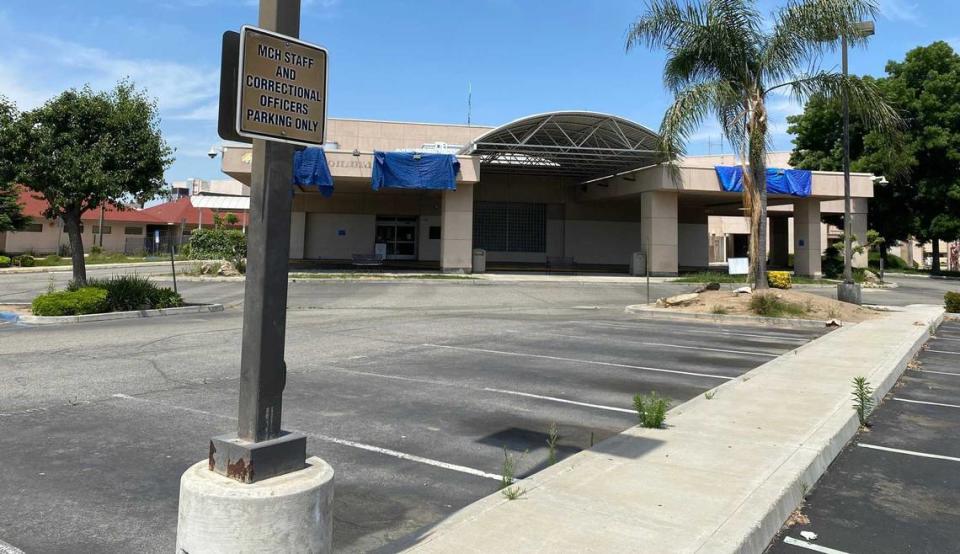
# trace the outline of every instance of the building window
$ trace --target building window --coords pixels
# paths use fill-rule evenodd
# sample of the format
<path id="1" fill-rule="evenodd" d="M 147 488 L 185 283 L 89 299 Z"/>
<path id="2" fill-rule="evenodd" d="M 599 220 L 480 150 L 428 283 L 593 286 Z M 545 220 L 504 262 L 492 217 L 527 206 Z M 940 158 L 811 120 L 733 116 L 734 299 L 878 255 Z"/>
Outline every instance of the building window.
<path id="1" fill-rule="evenodd" d="M 112 229 L 111 226 L 105 225 L 103 227 L 103 234 L 108 235 L 106 234 L 111 234 Z M 100 233 L 100 226 L 98 225 L 93 225 L 93 231 L 92 231 L 94 235 L 99 235 Z"/>
<path id="2" fill-rule="evenodd" d="M 143 227 L 139 226 L 127 226 L 124 230 L 125 235 L 143 235 Z"/>
<path id="3" fill-rule="evenodd" d="M 429 240 L 441 240 L 441 226 L 429 226 Z"/>
<path id="4" fill-rule="evenodd" d="M 474 224 L 473 237 L 474 247 L 497 252 L 518 252 L 541 253 L 546 252 L 546 205 L 532 203 L 476 202 L 474 209 Z"/>
<path id="5" fill-rule="evenodd" d="M 34 232 L 34 233 L 43 231 L 43 223 L 29 223 L 23 228 L 23 232 Z"/>

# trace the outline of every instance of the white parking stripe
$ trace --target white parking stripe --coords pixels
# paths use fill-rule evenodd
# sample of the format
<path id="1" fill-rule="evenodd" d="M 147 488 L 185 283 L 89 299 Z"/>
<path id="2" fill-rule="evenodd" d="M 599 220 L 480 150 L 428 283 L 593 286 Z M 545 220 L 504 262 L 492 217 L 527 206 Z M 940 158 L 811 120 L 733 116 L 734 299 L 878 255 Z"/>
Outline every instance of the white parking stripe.
<path id="1" fill-rule="evenodd" d="M 924 351 L 926 352 L 939 353 L 945 354 L 960 355 L 960 352 L 948 351 L 937 350 L 931 349 L 925 349 Z"/>
<path id="2" fill-rule="evenodd" d="M 817 337 L 811 337 L 807 338 L 787 335 L 767 334 L 743 333 L 722 330 L 710 331 L 703 331 L 691 329 L 683 329 L 683 334 L 696 334 L 716 337 L 718 335 L 737 337 L 743 337 L 758 338 L 770 340 L 802 342 L 807 342 Z M 620 324 L 607 322 L 593 321 L 569 321 L 566 323 L 582 325 L 597 325 L 639 331 L 641 325 L 652 323 L 647 321 L 639 321 L 636 325 L 632 324 Z"/>
<path id="3" fill-rule="evenodd" d="M 0 554 L 24 554 L 23 551 L 1 540 L 0 541 Z"/>
<path id="4" fill-rule="evenodd" d="M 955 373 L 938 371 L 923 369 L 915 369 L 919 373 L 927 373 L 943 375 L 960 376 L 960 373 Z"/>
<path id="5" fill-rule="evenodd" d="M 776 358 L 780 354 L 773 354 L 755 351 L 746 351 L 705 347 L 652 342 L 630 342 L 633 344 L 648 346 L 694 350 L 735 354 Z M 508 330 L 509 334 L 530 335 L 551 336 L 584 340 L 595 340 L 596 337 L 583 335 L 574 335 L 546 332 L 532 332 L 526 331 Z"/>
<path id="6" fill-rule="evenodd" d="M 394 450 L 343 439 L 302 431 L 292 428 L 287 428 L 288 431 L 294 431 L 325 442 L 329 442 L 385 455 L 453 471 L 501 481 L 502 476 L 482 471 L 477 469 L 427 458 Z M 113 394 L 114 398 L 141 402 L 159 405 L 170 408 L 222 419 L 237 420 L 234 417 L 149 399 L 121 394 Z"/>
<path id="7" fill-rule="evenodd" d="M 944 460 L 956 462 L 960 462 L 960 458 L 935 454 L 931 454 L 922 452 L 885 447 L 871 444 L 862 443 L 858 443 L 857 446 L 870 449 L 920 457 Z"/>
<path id="8" fill-rule="evenodd" d="M 560 398 L 507 390 L 491 388 L 484 388 L 485 391 L 532 398 L 557 402 L 581 406 L 625 413 L 636 414 L 635 410 L 614 407 L 576 401 Z"/>
<path id="9" fill-rule="evenodd" d="M 784 543 L 790 545 L 826 554 L 848 554 L 846 552 L 814 544 L 800 539 L 796 539 L 788 536 L 784 538 Z"/>
<path id="10" fill-rule="evenodd" d="M 734 380 L 734 377 L 667 369 L 597 361 L 570 358 L 533 354 L 501 351 L 495 350 L 424 343 L 423 346 L 428 347 L 474 352 L 521 357 L 526 357 L 567 362 L 633 369 L 646 371 L 668 373 L 724 380 Z"/>
<path id="11" fill-rule="evenodd" d="M 955 341 L 960 342 L 960 338 L 947 337 L 938 335 L 931 337 L 934 340 L 938 340 Z"/>
<path id="12" fill-rule="evenodd" d="M 938 406 L 943 407 L 956 408 L 960 409 L 960 405 L 933 402 L 916 400 L 900 398 L 901 397 L 896 397 L 892 400 L 909 403 Z"/>

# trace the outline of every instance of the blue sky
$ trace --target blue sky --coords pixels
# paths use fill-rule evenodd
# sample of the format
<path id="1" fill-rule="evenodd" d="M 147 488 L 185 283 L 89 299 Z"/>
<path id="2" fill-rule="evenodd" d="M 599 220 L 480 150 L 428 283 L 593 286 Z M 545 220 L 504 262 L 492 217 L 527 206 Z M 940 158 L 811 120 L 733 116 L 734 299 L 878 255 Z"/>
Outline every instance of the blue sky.
<path id="1" fill-rule="evenodd" d="M 627 24 L 642 11 L 643 1 L 597 0 L 590 2 L 566 0 L 304 0 L 302 38 L 326 46 L 330 53 L 329 116 L 388 120 L 465 123 L 467 83 L 473 83 L 473 123 L 496 125 L 528 114 L 561 109 L 584 109 L 615 113 L 656 129 L 670 98 L 660 82 L 663 54 L 640 49 L 625 54 L 623 44 Z M 3 0 L 0 11 L 0 93 L 16 101 L 22 109 L 34 107 L 63 89 L 90 83 L 94 88 L 106 88 L 127 75 L 158 99 L 165 137 L 177 150 L 177 159 L 166 179 L 219 178 L 218 163 L 207 158 L 206 151 L 219 140 L 216 131 L 220 36 L 225 31 L 256 22 L 255 0 Z M 880 0 L 882 14 L 877 23 L 878 33 L 867 49 L 852 52 L 851 70 L 856 73 L 881 74 L 887 59 L 900 59 L 912 47 L 943 39 L 960 46 L 960 2 L 928 0 Z M 771 104 L 776 149 L 790 149 L 783 118 L 800 109 L 785 98 Z M 693 139 L 689 148 L 694 153 L 718 152 L 719 132 L 709 122 Z M 780 1 L 760 0 L 761 11 L 770 12 Z M 839 64 L 839 57 L 823 62 L 829 67 Z"/>

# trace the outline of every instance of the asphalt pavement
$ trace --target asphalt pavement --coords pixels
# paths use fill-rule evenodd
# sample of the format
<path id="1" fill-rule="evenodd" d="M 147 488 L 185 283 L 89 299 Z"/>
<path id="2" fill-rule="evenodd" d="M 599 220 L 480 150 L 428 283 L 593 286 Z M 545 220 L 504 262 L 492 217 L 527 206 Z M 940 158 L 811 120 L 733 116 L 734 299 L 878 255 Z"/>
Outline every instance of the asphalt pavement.
<path id="1" fill-rule="evenodd" d="M 816 337 L 820 330 L 782 330 L 638 320 L 623 313 L 623 306 L 639 302 L 644 288 L 632 285 L 516 284 L 509 283 L 308 281 L 291 284 L 287 340 L 288 383 L 284 399 L 284 427 L 308 434 L 308 451 L 329 461 L 337 471 L 334 534 L 337 552 L 390 551 L 392 542 L 498 489 L 505 450 L 518 459 L 521 478 L 546 466 L 546 438 L 552 423 L 560 429 L 558 454 L 562 459 L 635 424 L 631 395 L 656 390 L 677 405 Z M 0 539 L 27 552 L 170 552 L 175 538 L 178 478 L 187 467 L 206 456 L 208 438 L 235 430 L 241 321 L 239 307 L 220 313 L 40 328 L 8 327 L 0 330 L 0 477 Z M 183 284 L 188 302 L 242 297 L 242 283 Z M 0 294 L 10 292 L 8 276 L 2 276 Z"/>
<path id="2" fill-rule="evenodd" d="M 810 521 L 783 530 L 767 550 L 768 554 L 802 554 L 806 552 L 825 552 L 834 554 L 871 553 L 920 553 L 939 554 L 960 551 L 960 385 L 960 322 L 947 322 L 941 327 L 869 420 L 870 428 L 860 432 L 833 463 L 809 495 L 801 512 Z M 804 539 L 801 532 L 813 532 L 818 536 L 815 540 Z"/>

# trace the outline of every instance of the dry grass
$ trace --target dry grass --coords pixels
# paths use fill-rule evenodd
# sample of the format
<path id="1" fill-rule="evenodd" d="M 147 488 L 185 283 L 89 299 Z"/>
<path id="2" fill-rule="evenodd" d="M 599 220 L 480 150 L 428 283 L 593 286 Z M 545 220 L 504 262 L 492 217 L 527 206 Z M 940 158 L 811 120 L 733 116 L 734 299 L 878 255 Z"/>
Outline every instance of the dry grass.
<path id="1" fill-rule="evenodd" d="M 774 295 L 785 303 L 804 307 L 803 313 L 789 314 L 784 317 L 817 320 L 828 320 L 834 319 L 853 323 L 884 316 L 882 313 L 834 300 L 829 298 L 794 290 L 771 290 L 764 293 Z M 688 306 L 669 308 L 669 310 L 685 312 L 739 315 L 756 315 L 750 306 L 753 295 L 742 294 L 738 295 L 730 291 L 706 291 L 694 302 Z"/>

